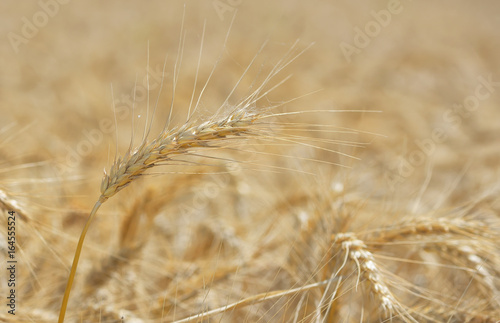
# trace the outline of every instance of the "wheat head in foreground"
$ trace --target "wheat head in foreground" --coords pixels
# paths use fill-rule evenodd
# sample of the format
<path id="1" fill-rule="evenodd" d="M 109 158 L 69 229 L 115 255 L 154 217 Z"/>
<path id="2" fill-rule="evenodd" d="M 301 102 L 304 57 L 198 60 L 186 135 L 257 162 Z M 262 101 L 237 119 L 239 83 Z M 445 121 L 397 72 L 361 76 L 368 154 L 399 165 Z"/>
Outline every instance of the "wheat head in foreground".
<path id="1" fill-rule="evenodd" d="M 90 225 L 101 205 L 106 201 L 154 166 L 164 164 L 170 161 L 175 161 L 174 156 L 189 155 L 193 149 L 216 149 L 225 148 L 228 140 L 245 138 L 258 135 L 265 136 L 266 130 L 259 129 L 257 121 L 272 116 L 264 113 L 265 109 L 257 111 L 253 108 L 257 101 L 264 97 L 282 83 L 283 81 L 264 91 L 267 84 L 284 68 L 304 52 L 295 53 L 297 41 L 285 55 L 273 68 L 258 87 L 226 113 L 217 113 L 210 120 L 203 122 L 191 121 L 192 114 L 190 109 L 188 120 L 183 126 L 168 129 L 170 117 L 162 132 L 154 139 L 150 141 L 147 140 L 149 129 L 144 131 L 144 135 L 141 143 L 136 149 L 132 150 L 132 140 L 129 148 L 123 157 L 116 158 L 109 172 L 105 174 L 100 187 L 101 194 L 94 206 L 84 226 L 78 242 L 62 303 L 58 322 L 63 323 L 84 240 Z M 199 96 L 198 101 L 194 108 L 193 114 L 210 79 L 209 77 Z M 253 63 L 252 61 L 229 95 L 230 97 L 234 90 Z M 228 99 L 221 107 L 226 108 Z"/>
<path id="2" fill-rule="evenodd" d="M 100 189 L 101 194 L 90 215 L 81 234 L 64 297 L 60 315 L 59 322 L 63 321 L 72 283 L 76 272 L 76 268 L 85 236 L 89 226 L 97 211 L 104 202 L 131 183 L 135 179 L 144 174 L 146 170 L 158 164 L 169 160 L 175 155 L 184 154 L 193 148 L 208 147 L 213 147 L 213 143 L 226 139 L 251 133 L 250 127 L 260 115 L 250 113 L 247 108 L 241 108 L 220 119 L 192 125 L 186 124 L 180 128 L 161 133 L 157 138 L 148 143 L 143 142 L 134 152 L 127 151 L 123 158 L 116 160 L 109 173 L 105 173 Z"/>

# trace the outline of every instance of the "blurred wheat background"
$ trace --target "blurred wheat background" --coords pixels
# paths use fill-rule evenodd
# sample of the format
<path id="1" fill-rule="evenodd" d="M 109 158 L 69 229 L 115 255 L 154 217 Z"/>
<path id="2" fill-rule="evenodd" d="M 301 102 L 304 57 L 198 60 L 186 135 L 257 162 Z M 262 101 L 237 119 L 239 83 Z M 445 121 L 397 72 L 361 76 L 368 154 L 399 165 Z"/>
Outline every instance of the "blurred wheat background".
<path id="1" fill-rule="evenodd" d="M 500 317 L 500 171 L 500 4 L 495 1 L 225 1 L 40 1 L 0 3 L 0 24 L 3 36 L 0 50 L 0 202 L 3 223 L 0 227 L 0 259 L 2 269 L 7 263 L 7 211 L 16 211 L 17 260 L 16 315 L 12 316 L 2 304 L 0 322 L 56 322 L 79 234 L 97 197 L 104 168 L 109 169 L 116 154 L 123 155 L 130 143 L 133 119 L 135 146 L 140 141 L 145 124 L 158 97 L 158 108 L 150 129 L 153 137 L 160 132 L 169 114 L 176 65 L 178 76 L 171 124 L 184 123 L 195 82 L 198 95 L 216 63 L 216 67 L 195 114 L 204 121 L 218 111 L 254 56 L 255 61 L 227 103 L 243 99 L 294 45 L 305 52 L 292 61 L 266 89 L 290 78 L 256 103 L 255 111 L 277 105 L 272 114 L 296 113 L 273 117 L 263 138 L 242 138 L 240 145 L 208 154 L 214 158 L 191 157 L 190 161 L 161 167 L 133 183 L 103 205 L 87 236 L 66 316 L 66 322 L 226 322 L 496 322 Z M 7 297 L 7 270 L 0 270 L 1 298 Z"/>

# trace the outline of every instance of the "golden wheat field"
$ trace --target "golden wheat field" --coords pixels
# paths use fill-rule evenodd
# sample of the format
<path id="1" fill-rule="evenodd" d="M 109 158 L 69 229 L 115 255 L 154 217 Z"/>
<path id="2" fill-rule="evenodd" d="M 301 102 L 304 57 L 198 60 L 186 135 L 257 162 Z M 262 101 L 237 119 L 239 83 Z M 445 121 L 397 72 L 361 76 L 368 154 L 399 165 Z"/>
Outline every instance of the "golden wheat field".
<path id="1" fill-rule="evenodd" d="M 1 299 L 0 322 L 496 322 L 500 320 L 500 6 L 497 1 L 263 1 L 259 0 L 153 1 L 42 0 L 25 2 L 1 1 L 0 22 L 3 37 L 0 49 L 0 270 Z"/>

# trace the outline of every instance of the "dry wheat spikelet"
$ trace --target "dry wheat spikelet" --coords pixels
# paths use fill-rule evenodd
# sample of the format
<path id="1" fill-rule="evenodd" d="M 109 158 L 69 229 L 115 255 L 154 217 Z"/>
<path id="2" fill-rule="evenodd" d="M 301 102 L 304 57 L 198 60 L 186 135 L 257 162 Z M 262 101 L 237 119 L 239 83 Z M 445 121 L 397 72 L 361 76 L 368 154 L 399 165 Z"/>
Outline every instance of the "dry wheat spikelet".
<path id="1" fill-rule="evenodd" d="M 60 313 L 59 322 L 63 322 L 71 287 L 76 271 L 76 265 L 79 259 L 84 239 L 89 226 L 100 206 L 111 197 L 124 188 L 151 168 L 159 163 L 167 161 L 174 155 L 186 153 L 189 149 L 211 147 L 212 143 L 234 137 L 251 134 L 251 126 L 261 115 L 250 112 L 248 108 L 244 106 L 235 110 L 227 116 L 198 124 L 191 124 L 187 123 L 177 129 L 170 130 L 162 133 L 149 143 L 143 142 L 135 151 L 126 153 L 123 158 L 118 158 L 111 168 L 109 174 L 105 172 L 101 185 L 101 194 L 88 219 L 82 232 L 78 245 Z"/>
<path id="2" fill-rule="evenodd" d="M 444 267 L 449 266 L 458 273 L 462 272 L 469 276 L 468 289 L 476 288 L 484 303 L 483 313 L 484 315 L 486 306 L 498 306 L 498 295 L 497 270 L 498 266 L 495 260 L 496 240 L 498 235 L 483 221 L 479 221 L 475 215 L 468 215 L 456 217 L 441 217 L 433 218 L 426 215 L 419 218 L 406 220 L 388 227 L 378 229 L 373 234 L 373 238 L 363 242 L 373 250 L 389 245 L 417 245 L 420 249 L 437 255 L 436 263 Z M 436 302 L 431 305 L 425 305 L 427 310 L 420 309 L 415 313 L 423 319 L 430 319 L 436 315 L 427 316 L 426 311 L 432 312 L 437 311 L 440 307 L 448 307 L 447 321 L 457 313 L 470 316 L 478 315 L 481 311 L 472 307 L 465 309 L 461 306 L 457 306 L 453 303 L 448 304 Z M 425 299 L 425 292 L 417 296 Z M 475 305 L 480 309 L 480 305 Z"/>
<path id="3" fill-rule="evenodd" d="M 105 175 L 101 184 L 101 195 L 98 201 L 104 202 L 131 183 L 134 179 L 142 175 L 148 169 L 161 162 L 167 161 L 175 154 L 181 154 L 192 148 L 209 147 L 212 142 L 219 141 L 231 136 L 239 136 L 250 133 L 250 128 L 254 122 L 258 117 L 258 115 L 250 113 L 244 107 L 225 117 L 218 120 L 209 121 L 196 125 L 192 125 L 186 124 L 178 129 L 163 133 L 157 138 L 148 144 L 143 144 L 132 154 L 128 153 L 122 158 L 118 159 L 111 168 L 110 173 Z"/>
<path id="4" fill-rule="evenodd" d="M 379 300 L 385 315 L 392 318 L 395 313 L 413 322 L 417 322 L 398 301 L 389 289 L 375 261 L 373 254 L 367 250 L 366 244 L 357 238 L 355 234 L 351 232 L 339 233 L 333 236 L 334 240 L 333 243 L 340 246 L 345 253 L 345 256 L 342 264 L 334 276 L 337 276 L 345 267 L 348 260 L 354 262 L 358 273 L 357 278 L 356 286 L 358 285 L 362 276 L 367 280 L 373 293 Z"/>

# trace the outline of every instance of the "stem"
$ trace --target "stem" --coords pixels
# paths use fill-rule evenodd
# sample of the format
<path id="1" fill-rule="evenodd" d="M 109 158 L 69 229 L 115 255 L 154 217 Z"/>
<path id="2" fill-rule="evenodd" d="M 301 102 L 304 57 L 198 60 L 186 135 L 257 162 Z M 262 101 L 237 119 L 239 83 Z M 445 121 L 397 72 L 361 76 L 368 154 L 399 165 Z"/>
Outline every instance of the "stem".
<path id="1" fill-rule="evenodd" d="M 105 200 L 101 197 L 95 204 L 86 222 L 79 239 L 75 253 L 70 273 L 64 295 L 60 311 L 58 323 L 63 323 L 70 294 L 77 268 L 84 240 L 89 227 L 99 208 Z"/>
<path id="2" fill-rule="evenodd" d="M 287 290 L 270 291 L 256 295 L 254 295 L 236 302 L 219 308 L 204 312 L 200 314 L 193 315 L 183 319 L 172 322 L 175 323 L 186 323 L 188 322 L 204 320 L 214 315 L 223 313 L 233 309 L 245 306 L 254 305 L 271 299 L 280 298 L 289 295 L 310 290 L 324 285 L 329 285 L 333 280 L 338 280 L 337 288 L 341 281 L 342 276 L 334 277 L 335 275 L 330 279 L 310 284 L 296 288 Z M 335 295 L 336 292 L 331 296 Z"/>

